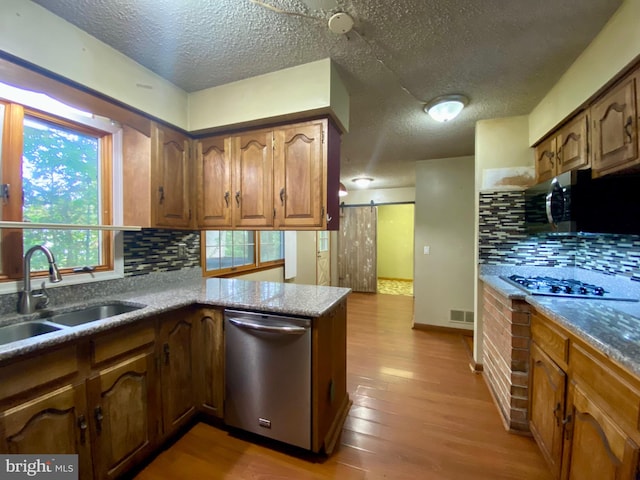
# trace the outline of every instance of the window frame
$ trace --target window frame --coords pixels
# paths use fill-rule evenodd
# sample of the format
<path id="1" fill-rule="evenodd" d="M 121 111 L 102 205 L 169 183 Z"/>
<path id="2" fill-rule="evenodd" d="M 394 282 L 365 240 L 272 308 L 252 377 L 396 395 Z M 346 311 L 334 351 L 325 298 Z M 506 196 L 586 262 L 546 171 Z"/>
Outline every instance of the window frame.
<path id="1" fill-rule="evenodd" d="M 22 195 L 15 192 L 23 192 L 22 165 L 24 138 L 24 120 L 27 116 L 69 129 L 94 136 L 99 139 L 100 184 L 100 206 L 101 210 L 99 222 L 103 225 L 113 225 L 115 209 L 113 198 L 114 177 L 116 176 L 114 168 L 115 144 L 120 144 L 118 131 L 120 127 L 101 119 L 85 118 L 78 115 L 58 115 L 16 102 L 10 98 L 0 97 L 0 101 L 5 107 L 5 112 L 2 136 L 2 183 L 11 184 L 10 199 L 2 202 L 2 220 L 11 221 L 23 221 L 23 203 Z M 22 261 L 24 250 L 22 229 L 0 229 L 2 264 L 0 272 L 0 282 L 16 281 L 24 277 Z M 113 232 L 104 229 L 101 233 L 101 260 L 92 273 L 111 273 L 116 271 L 117 257 Z M 60 268 L 62 276 L 79 275 L 72 268 Z M 31 271 L 31 277 L 43 277 L 47 275 L 47 271 Z"/>
<path id="2" fill-rule="evenodd" d="M 206 244 L 206 232 L 212 230 L 202 230 L 200 238 L 201 252 L 201 265 L 203 277 L 229 277 L 237 275 L 261 271 L 284 266 L 284 247 L 283 250 L 283 258 L 276 260 L 264 262 L 260 262 L 260 233 L 264 230 L 221 230 L 218 232 L 231 231 L 254 231 L 254 263 L 248 265 L 212 270 L 207 269 Z M 284 246 L 284 231 L 280 231 L 282 238 L 282 243 Z"/>

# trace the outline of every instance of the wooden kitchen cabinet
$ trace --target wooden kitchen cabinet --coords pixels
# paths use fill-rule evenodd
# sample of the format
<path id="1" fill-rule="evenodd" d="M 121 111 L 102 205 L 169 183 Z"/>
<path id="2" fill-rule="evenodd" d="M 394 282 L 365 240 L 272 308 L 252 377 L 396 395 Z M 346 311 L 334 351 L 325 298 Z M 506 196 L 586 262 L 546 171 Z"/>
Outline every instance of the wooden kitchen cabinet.
<path id="1" fill-rule="evenodd" d="M 199 228 L 224 228 L 229 229 L 233 227 L 231 211 L 233 206 L 232 167 L 230 153 L 230 138 L 223 136 L 204 138 L 196 141 L 196 175 L 195 180 L 197 195 L 197 222 Z"/>
<path id="2" fill-rule="evenodd" d="M 196 401 L 200 410 L 207 414 L 217 418 L 224 418 L 224 349 L 223 310 L 205 308 L 207 309 L 196 309 L 193 314 L 196 337 L 195 359 Z"/>
<path id="3" fill-rule="evenodd" d="M 87 381 L 89 414 L 93 441 L 94 475 L 95 479 L 110 479 L 115 478 L 130 469 L 153 451 L 156 435 L 156 417 L 157 411 L 155 393 L 155 371 L 154 352 L 147 351 L 105 367 L 97 372 Z"/>
<path id="4" fill-rule="evenodd" d="M 565 480 L 575 480 L 587 478 L 626 480 L 635 480 L 638 470 L 638 445 L 640 441 L 640 380 L 613 363 L 608 357 L 589 346 L 551 320 L 534 311 L 531 320 L 532 344 L 530 366 L 530 401 L 529 416 L 531 431 L 555 477 Z"/>
<path id="5" fill-rule="evenodd" d="M 576 382 L 571 384 L 569 391 L 566 420 L 566 436 L 562 478 L 566 480 L 579 480 L 590 478 L 605 480 L 636 479 L 638 463 L 638 447 L 632 438 L 628 435 L 605 413 L 605 409 L 599 407 L 580 387 Z"/>
<path id="6" fill-rule="evenodd" d="M 555 477 L 559 478 L 561 470 L 563 434 L 563 424 L 565 405 L 566 373 L 547 356 L 536 343 L 532 343 L 530 365 L 530 404 L 529 411 L 531 432 L 537 442 Z"/>
<path id="7" fill-rule="evenodd" d="M 339 132 L 326 118 L 267 129 L 248 131 L 230 137 L 218 136 L 196 140 L 197 219 L 199 228 L 226 229 L 337 229 L 339 221 L 338 189 L 339 185 Z"/>
<path id="8" fill-rule="evenodd" d="M 191 317 L 186 309 L 164 315 L 160 318 L 159 353 L 160 360 L 163 433 L 165 437 L 176 431 L 180 427 L 190 420 L 195 413 L 194 384 L 194 363 L 193 359 L 195 339 L 195 331 Z"/>
<path id="9" fill-rule="evenodd" d="M 78 454 L 79 479 L 92 479 L 92 465 L 85 388 L 84 382 L 77 384 L 68 384 L 54 390 L 38 395 L 0 413 L 0 452 L 12 454 Z"/>
<path id="10" fill-rule="evenodd" d="M 637 106 L 638 96 L 637 85 L 640 75 L 637 71 L 626 77 L 592 105 L 591 112 L 593 131 L 593 173 L 594 177 L 616 172 L 640 164 L 638 132 L 638 123 Z"/>
<path id="11" fill-rule="evenodd" d="M 588 112 L 581 112 L 564 125 L 556 132 L 535 147 L 535 153 L 536 183 L 547 181 L 560 174 L 577 169 L 588 168 L 590 164 L 589 154 L 588 117 Z"/>
<path id="12" fill-rule="evenodd" d="M 327 194 L 323 184 L 326 177 L 326 166 L 323 160 L 323 153 L 324 133 L 326 129 L 326 120 L 278 128 L 274 132 L 276 159 L 274 178 L 276 196 L 274 200 L 274 207 L 276 214 L 274 227 L 321 227 L 325 213 L 325 202 L 322 196 Z"/>
<path id="13" fill-rule="evenodd" d="M 152 185 L 156 188 L 152 193 L 152 199 L 155 193 L 155 202 L 152 201 L 152 209 L 155 213 L 155 225 L 161 227 L 170 227 L 187 228 L 191 226 L 191 211 L 190 140 L 186 135 L 153 122 L 151 126 L 151 143 Z"/>
<path id="14" fill-rule="evenodd" d="M 187 228 L 191 226 L 192 199 L 190 157 L 190 141 L 187 136 L 169 128 L 152 122 L 147 122 L 147 128 L 137 129 L 127 125 L 123 125 L 123 201 L 124 205 L 123 218 L 125 224 L 156 228 Z"/>

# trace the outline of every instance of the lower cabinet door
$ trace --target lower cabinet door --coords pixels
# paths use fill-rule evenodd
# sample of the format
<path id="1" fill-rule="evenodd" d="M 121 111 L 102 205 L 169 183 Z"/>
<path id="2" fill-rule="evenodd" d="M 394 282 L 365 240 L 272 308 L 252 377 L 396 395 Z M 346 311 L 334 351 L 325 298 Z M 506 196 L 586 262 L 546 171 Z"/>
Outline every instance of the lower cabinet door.
<path id="1" fill-rule="evenodd" d="M 566 422 L 567 428 L 565 436 L 566 440 L 563 464 L 563 478 L 571 480 L 597 479 L 602 480 L 632 480 L 636 479 L 638 459 L 638 447 L 632 440 L 607 414 L 596 405 L 578 385 L 572 384 L 569 392 Z"/>
<path id="2" fill-rule="evenodd" d="M 154 418 L 158 417 L 155 395 L 155 371 L 152 352 L 147 352 L 123 361 L 100 371 L 88 380 L 88 404 L 91 428 L 94 444 L 94 471 L 96 479 L 109 479 L 117 477 L 128 470 L 146 456 L 152 452 L 158 426 Z"/>
<path id="3" fill-rule="evenodd" d="M 223 419 L 224 385 L 224 348 L 223 325 L 223 315 L 221 310 L 209 309 L 203 309 L 195 312 L 194 323 L 196 330 L 196 360 L 194 364 L 196 371 L 196 394 L 199 408 L 206 413 Z"/>
<path id="4" fill-rule="evenodd" d="M 566 378 L 566 374 L 534 342 L 531 347 L 530 382 L 531 380 L 529 417 L 530 429 L 551 469 L 555 478 L 559 478 L 560 474 L 562 457 L 563 427 L 562 421 L 564 417 Z"/>
<path id="5" fill-rule="evenodd" d="M 90 442 L 86 412 L 85 388 L 83 383 L 78 385 L 67 385 L 27 401 L 13 408 L 0 413 L 0 431 L 2 435 L 0 446 L 0 453 L 19 454 L 78 454 L 79 479 L 92 479 L 92 471 Z"/>

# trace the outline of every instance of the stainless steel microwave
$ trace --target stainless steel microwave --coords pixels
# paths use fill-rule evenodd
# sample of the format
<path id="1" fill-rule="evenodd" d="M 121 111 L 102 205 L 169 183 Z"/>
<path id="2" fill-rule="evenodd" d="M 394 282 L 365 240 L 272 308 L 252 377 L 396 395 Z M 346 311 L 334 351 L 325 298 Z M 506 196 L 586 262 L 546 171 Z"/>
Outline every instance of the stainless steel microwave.
<path id="1" fill-rule="evenodd" d="M 525 190 L 525 225 L 528 233 L 551 233 L 562 234 L 582 232 L 595 233 L 640 234 L 640 174 L 623 174 L 606 176 L 595 179 L 591 179 L 591 170 L 577 170 L 562 174 L 548 181 L 543 182 Z"/>

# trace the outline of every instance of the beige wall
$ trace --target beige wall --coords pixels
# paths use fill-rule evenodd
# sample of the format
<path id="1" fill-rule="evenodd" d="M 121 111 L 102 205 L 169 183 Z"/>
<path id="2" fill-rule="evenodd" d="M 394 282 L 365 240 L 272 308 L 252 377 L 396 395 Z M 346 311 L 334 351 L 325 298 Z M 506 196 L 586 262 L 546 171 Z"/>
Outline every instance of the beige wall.
<path id="1" fill-rule="evenodd" d="M 81 30 L 28 0 L 1 0 L 0 5 L 0 48 L 8 53 L 109 96 L 182 128 L 187 128 L 187 93 Z"/>
<path id="2" fill-rule="evenodd" d="M 261 281 L 280 282 L 284 282 L 284 267 L 280 267 L 247 274 L 243 275 L 239 275 L 235 278 L 246 280 Z"/>
<path id="3" fill-rule="evenodd" d="M 185 130 L 195 130 L 243 124 L 320 114 L 330 114 L 343 131 L 349 131 L 349 95 L 330 58 L 276 72 L 189 94 L 76 27 L 29 0 L 1 0 L 0 5 L 0 48 L 8 53 L 97 91 Z"/>
<path id="4" fill-rule="evenodd" d="M 348 93 L 329 58 L 321 60 L 195 92 L 189 95 L 189 131 L 196 131 L 231 125 L 235 126 L 249 123 L 256 119 L 270 119 L 274 120 L 294 114 L 303 115 L 313 115 L 332 111 L 339 127 L 343 130 L 349 130 L 349 100 Z"/>
<path id="5" fill-rule="evenodd" d="M 312 231 L 297 231 L 297 274 L 294 280 L 294 283 L 299 284 L 305 284 L 316 285 L 316 232 Z"/>
<path id="6" fill-rule="evenodd" d="M 350 189 L 347 184 L 348 195 L 340 199 L 341 204 L 343 201 L 346 205 L 369 204 L 372 200 L 375 204 L 394 203 L 406 203 L 415 201 L 416 189 L 413 187 L 398 188 L 382 189 L 363 189 L 357 190 L 354 188 Z"/>
<path id="7" fill-rule="evenodd" d="M 401 204 L 399 205 L 382 205 L 378 207 L 377 218 L 377 277 L 384 278 L 413 280 L 414 230 L 414 204 Z"/>
<path id="8" fill-rule="evenodd" d="M 458 157 L 416 162 L 415 229 L 415 265 L 414 269 L 415 323 L 464 328 L 459 324 L 449 322 L 450 310 L 474 311 L 474 157 Z M 423 254 L 423 246 L 430 246 L 430 255 Z"/>
<path id="9" fill-rule="evenodd" d="M 530 114 L 530 129 L 528 140 L 530 146 L 534 144 L 600 89 L 620 71 L 640 55 L 640 0 L 625 0 L 621 6 L 597 36 Z"/>

